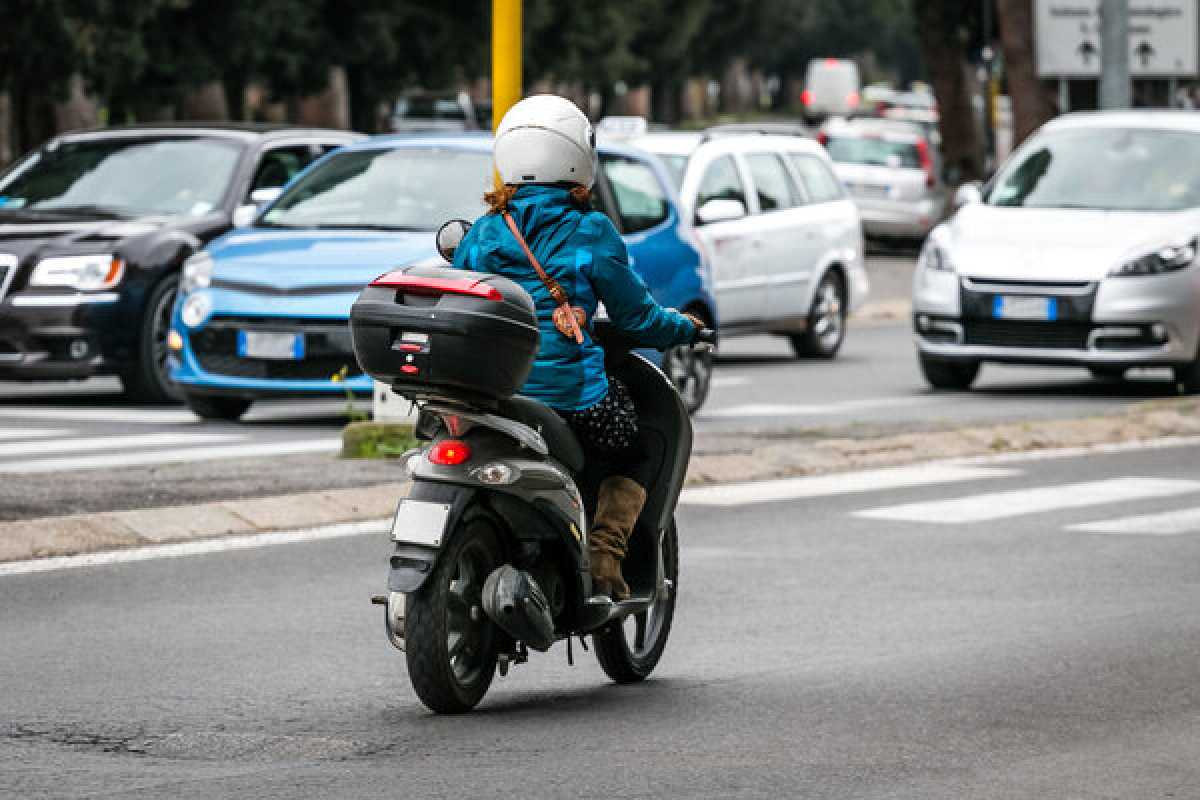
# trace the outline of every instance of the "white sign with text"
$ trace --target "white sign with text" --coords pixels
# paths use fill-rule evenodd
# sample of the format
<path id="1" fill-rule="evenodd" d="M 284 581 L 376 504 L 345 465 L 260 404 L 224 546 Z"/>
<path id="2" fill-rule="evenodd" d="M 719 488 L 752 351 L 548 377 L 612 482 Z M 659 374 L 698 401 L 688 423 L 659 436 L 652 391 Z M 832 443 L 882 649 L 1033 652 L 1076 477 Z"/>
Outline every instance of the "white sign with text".
<path id="1" fill-rule="evenodd" d="M 1197 0 L 1130 0 L 1129 64 L 1132 77 L 1181 77 L 1197 75 L 1200 71 L 1200 23 L 1197 13 Z M 1035 0 L 1035 27 L 1037 68 L 1040 77 L 1083 78 L 1099 78 L 1101 71 L 1101 0 Z"/>

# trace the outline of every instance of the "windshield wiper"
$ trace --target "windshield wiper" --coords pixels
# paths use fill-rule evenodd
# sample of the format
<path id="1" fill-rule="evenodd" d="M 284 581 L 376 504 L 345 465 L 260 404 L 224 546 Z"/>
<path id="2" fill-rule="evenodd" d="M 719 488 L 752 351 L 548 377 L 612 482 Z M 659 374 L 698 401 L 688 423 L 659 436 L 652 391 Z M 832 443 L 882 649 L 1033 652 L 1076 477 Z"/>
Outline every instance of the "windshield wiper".
<path id="1" fill-rule="evenodd" d="M 77 204 L 45 207 L 41 206 L 31 206 L 29 210 L 47 214 L 68 215 L 74 216 L 83 215 L 97 216 L 114 220 L 124 220 L 131 219 L 134 215 L 127 211 L 119 210 L 112 207 L 92 204 Z"/>
<path id="2" fill-rule="evenodd" d="M 362 224 L 340 223 L 332 223 L 330 224 L 320 224 L 309 226 L 314 229 L 321 230 L 362 230 L 396 232 L 426 232 L 430 229 L 413 227 L 360 223 Z"/>

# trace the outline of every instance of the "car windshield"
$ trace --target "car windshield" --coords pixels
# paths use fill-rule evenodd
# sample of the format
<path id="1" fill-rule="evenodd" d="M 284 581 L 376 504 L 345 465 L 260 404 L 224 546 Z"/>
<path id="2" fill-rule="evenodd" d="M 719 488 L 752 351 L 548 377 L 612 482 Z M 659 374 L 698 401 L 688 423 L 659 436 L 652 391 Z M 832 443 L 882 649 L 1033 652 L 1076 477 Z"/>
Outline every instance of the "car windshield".
<path id="1" fill-rule="evenodd" d="M 920 155 L 915 144 L 868 136 L 830 136 L 825 144 L 830 156 L 836 162 L 841 163 L 921 169 Z"/>
<path id="2" fill-rule="evenodd" d="M 1123 211 L 1171 211 L 1200 206 L 1200 135 L 1191 132 L 1138 129 L 1094 128 L 1053 133 L 1040 138 L 1007 166 L 997 178 L 986 199 L 989 205 L 1037 208 L 1066 208 Z"/>
<path id="3" fill-rule="evenodd" d="M 491 159 L 489 153 L 435 148 L 403 148 L 393 150 L 375 149 L 350 151 L 335 155 L 315 168 L 282 195 L 263 217 L 262 224 L 278 227 L 387 229 L 392 230 L 434 230 L 449 218 L 476 219 L 485 209 L 482 196 L 489 183 Z"/>
<path id="4" fill-rule="evenodd" d="M 39 151 L 0 180 L 0 209 L 104 213 L 116 216 L 169 215 L 202 215 L 218 207 L 227 192 L 243 147 L 233 140 L 196 137 L 130 138 L 126 137 L 61 142 Z"/>
<path id="5" fill-rule="evenodd" d="M 667 171 L 676 189 L 681 189 L 688 162 L 688 156 L 675 154 L 660 154 L 660 158 L 667 167 Z"/>

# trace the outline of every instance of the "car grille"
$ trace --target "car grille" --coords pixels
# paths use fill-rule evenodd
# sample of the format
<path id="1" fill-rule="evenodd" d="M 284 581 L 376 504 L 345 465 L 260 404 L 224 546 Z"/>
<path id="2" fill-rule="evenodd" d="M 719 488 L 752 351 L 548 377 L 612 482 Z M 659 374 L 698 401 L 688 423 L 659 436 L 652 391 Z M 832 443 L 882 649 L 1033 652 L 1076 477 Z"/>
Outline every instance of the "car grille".
<path id="1" fill-rule="evenodd" d="M 219 318 L 192 336 L 192 348 L 202 369 L 212 374 L 236 377 L 272 380 L 328 380 L 345 366 L 348 378 L 362 374 L 352 350 L 350 334 L 346 323 L 298 323 L 294 320 L 274 322 L 268 319 Z M 237 355 L 238 330 L 256 330 L 305 334 L 305 358 L 298 360 L 283 360 L 244 358 Z"/>
<path id="2" fill-rule="evenodd" d="M 0 254 L 0 301 L 4 298 L 16 273 L 18 262 L 17 257 L 7 254 Z"/>
<path id="3" fill-rule="evenodd" d="M 967 320 L 964 325 L 965 343 L 971 345 L 1029 348 L 1062 349 L 1086 349 L 1091 326 L 1087 323 L 1069 322 L 988 321 L 982 320 Z"/>

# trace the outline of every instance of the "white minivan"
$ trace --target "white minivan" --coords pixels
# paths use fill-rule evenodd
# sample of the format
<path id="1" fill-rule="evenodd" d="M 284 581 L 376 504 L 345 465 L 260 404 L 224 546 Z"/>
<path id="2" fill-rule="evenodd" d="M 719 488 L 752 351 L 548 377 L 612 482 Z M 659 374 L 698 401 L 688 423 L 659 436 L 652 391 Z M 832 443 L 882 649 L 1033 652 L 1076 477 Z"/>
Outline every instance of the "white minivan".
<path id="1" fill-rule="evenodd" d="M 861 81 L 858 66 L 853 60 L 826 58 L 810 60 L 807 68 L 805 85 L 801 98 L 805 117 L 811 122 L 823 120 L 831 116 L 848 116 L 858 111 L 861 100 Z"/>
<path id="2" fill-rule="evenodd" d="M 828 153 L 814 140 L 796 136 L 737 133 L 713 133 L 651 133 L 630 142 L 661 157 L 680 188 L 682 213 L 692 220 L 703 251 L 711 264 L 721 334 L 768 333 L 788 336 L 798 357 L 833 358 L 844 340 L 846 315 L 863 302 L 868 292 L 860 214 L 835 175 Z"/>

